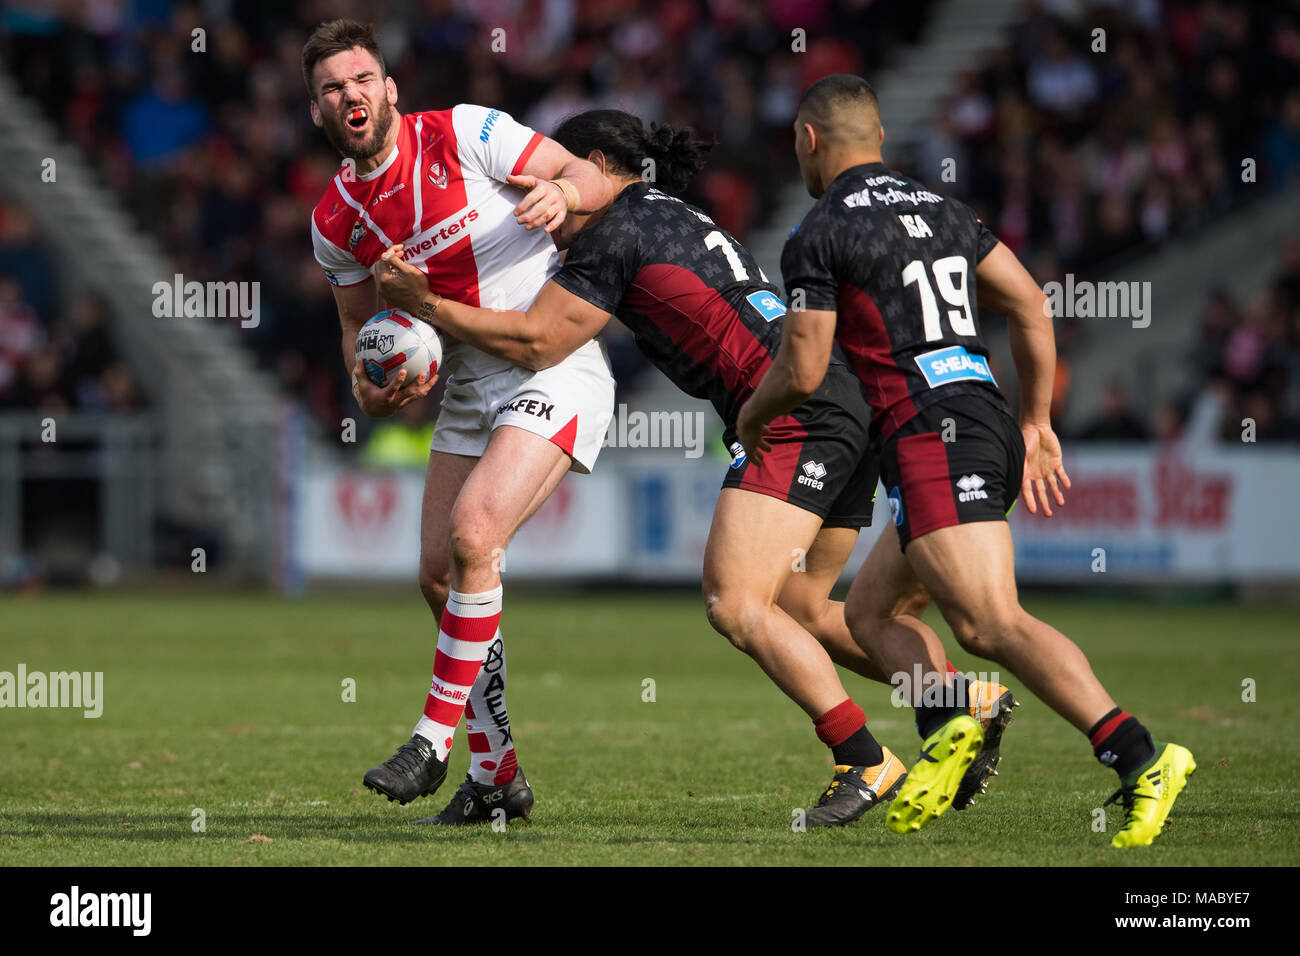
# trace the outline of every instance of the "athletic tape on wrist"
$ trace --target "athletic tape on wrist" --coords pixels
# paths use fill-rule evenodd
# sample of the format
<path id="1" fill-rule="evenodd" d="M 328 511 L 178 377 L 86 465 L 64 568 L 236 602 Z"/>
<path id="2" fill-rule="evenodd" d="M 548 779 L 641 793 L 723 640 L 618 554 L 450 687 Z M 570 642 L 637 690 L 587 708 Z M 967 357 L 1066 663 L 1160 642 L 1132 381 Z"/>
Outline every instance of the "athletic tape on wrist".
<path id="1" fill-rule="evenodd" d="M 571 182 L 566 179 L 554 179 L 549 181 L 558 186 L 565 198 L 567 211 L 572 212 L 578 209 L 579 196 L 577 189 Z"/>

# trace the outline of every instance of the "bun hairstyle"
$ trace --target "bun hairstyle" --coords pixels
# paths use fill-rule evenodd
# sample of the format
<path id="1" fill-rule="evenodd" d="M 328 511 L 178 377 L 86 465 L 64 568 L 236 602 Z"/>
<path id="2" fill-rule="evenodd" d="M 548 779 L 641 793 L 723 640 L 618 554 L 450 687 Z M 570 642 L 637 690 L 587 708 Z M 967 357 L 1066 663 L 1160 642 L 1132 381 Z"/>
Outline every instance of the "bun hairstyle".
<path id="1" fill-rule="evenodd" d="M 627 175 L 644 176 L 648 182 L 667 193 L 678 194 L 684 190 L 703 166 L 714 142 L 696 138 L 692 129 L 653 124 L 647 131 L 641 119 L 621 110 L 603 109 L 583 112 L 565 119 L 552 137 L 577 157 L 586 158 L 594 149 L 604 153 L 608 171 Z M 653 167 L 646 165 L 646 159 L 653 160 Z"/>

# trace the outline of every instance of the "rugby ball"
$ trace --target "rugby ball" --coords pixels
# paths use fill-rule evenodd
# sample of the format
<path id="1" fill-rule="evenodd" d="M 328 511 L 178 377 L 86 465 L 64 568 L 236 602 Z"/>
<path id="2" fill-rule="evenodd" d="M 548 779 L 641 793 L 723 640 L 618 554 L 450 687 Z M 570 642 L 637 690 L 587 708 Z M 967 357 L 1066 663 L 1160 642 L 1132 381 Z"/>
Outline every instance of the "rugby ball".
<path id="1" fill-rule="evenodd" d="M 391 309 L 380 312 L 367 321 L 358 334 L 356 342 L 356 356 L 361 359 L 367 376 L 372 383 L 381 388 L 387 387 L 400 370 L 407 369 L 406 384 L 414 384 L 420 374 L 436 375 L 442 358 L 442 343 L 433 327 L 401 310 Z"/>

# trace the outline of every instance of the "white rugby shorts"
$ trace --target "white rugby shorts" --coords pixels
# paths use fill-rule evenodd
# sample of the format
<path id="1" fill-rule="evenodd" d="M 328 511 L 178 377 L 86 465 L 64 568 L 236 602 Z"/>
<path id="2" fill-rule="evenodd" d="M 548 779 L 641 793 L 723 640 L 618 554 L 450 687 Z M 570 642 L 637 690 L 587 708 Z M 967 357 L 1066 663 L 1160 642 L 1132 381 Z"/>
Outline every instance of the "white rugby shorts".
<path id="1" fill-rule="evenodd" d="M 613 412 L 615 384 L 604 348 L 598 340 L 591 340 L 556 366 L 537 372 L 517 366 L 506 366 L 463 381 L 454 372 L 447 382 L 430 450 L 481 458 L 494 429 L 507 424 L 528 430 L 556 444 L 572 458 L 571 469 L 580 473 L 590 473 L 602 447 Z"/>

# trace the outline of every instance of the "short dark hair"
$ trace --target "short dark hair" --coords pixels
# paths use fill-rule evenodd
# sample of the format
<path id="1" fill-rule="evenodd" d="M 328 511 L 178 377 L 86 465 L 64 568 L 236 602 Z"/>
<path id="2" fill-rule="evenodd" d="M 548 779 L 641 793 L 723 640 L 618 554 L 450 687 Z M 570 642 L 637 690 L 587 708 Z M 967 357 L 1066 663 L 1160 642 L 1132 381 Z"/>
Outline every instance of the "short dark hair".
<path id="1" fill-rule="evenodd" d="M 799 104 L 798 113 L 826 128 L 831 124 L 832 116 L 842 108 L 868 108 L 879 118 L 879 103 L 875 91 L 867 80 L 853 74 L 831 74 L 816 81 L 806 90 Z"/>
<path id="2" fill-rule="evenodd" d="M 387 71 L 374 26 L 345 18 L 338 18 L 320 23 L 303 47 L 302 58 L 303 77 L 312 101 L 316 100 L 317 94 L 312 81 L 313 69 L 323 59 L 356 48 L 363 49 L 375 58 L 380 68 L 381 77 L 387 77 Z"/>

